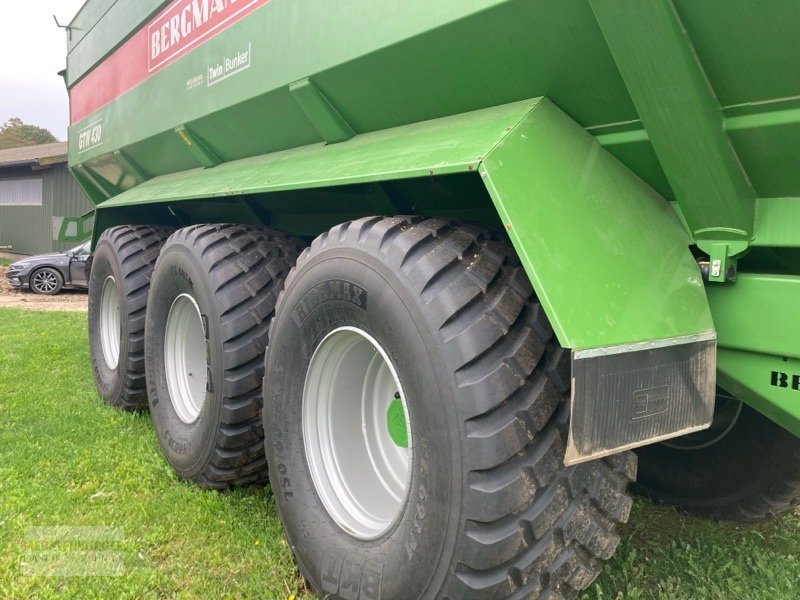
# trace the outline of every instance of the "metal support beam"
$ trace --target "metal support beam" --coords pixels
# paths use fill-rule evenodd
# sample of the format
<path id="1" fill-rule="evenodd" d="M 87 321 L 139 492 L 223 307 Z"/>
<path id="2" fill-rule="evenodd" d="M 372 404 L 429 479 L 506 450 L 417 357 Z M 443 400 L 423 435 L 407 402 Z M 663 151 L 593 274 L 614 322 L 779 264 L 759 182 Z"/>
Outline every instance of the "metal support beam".
<path id="1" fill-rule="evenodd" d="M 100 181 L 87 167 L 82 164 L 79 164 L 72 168 L 73 175 L 78 179 L 84 183 L 83 188 L 86 189 L 87 185 L 98 194 L 92 194 L 93 202 L 95 198 L 107 199 L 111 198 L 116 194 Z M 95 200 L 95 204 L 100 203 Z"/>
<path id="2" fill-rule="evenodd" d="M 355 131 L 323 93 L 310 79 L 304 79 L 290 85 L 289 89 L 295 100 L 325 141 L 329 143 L 337 143 L 349 140 L 355 136 Z"/>
<path id="3" fill-rule="evenodd" d="M 194 133 L 184 125 L 176 127 L 175 131 L 179 137 L 185 144 L 193 156 L 197 159 L 201 166 L 208 168 L 212 168 L 219 165 L 223 162 L 221 158 L 214 153 L 207 144 Z"/>
<path id="4" fill-rule="evenodd" d="M 755 194 L 725 131 L 724 114 L 677 12 L 670 0 L 590 0 L 591 6 L 660 162 L 678 201 L 683 215 L 699 247 L 721 261 L 719 282 L 724 280 L 729 258 L 746 250 L 754 229 Z"/>
<path id="5" fill-rule="evenodd" d="M 115 150 L 113 154 L 114 156 L 127 172 L 135 178 L 137 184 L 142 183 L 152 178 L 152 176 L 125 153 L 121 150 Z"/>

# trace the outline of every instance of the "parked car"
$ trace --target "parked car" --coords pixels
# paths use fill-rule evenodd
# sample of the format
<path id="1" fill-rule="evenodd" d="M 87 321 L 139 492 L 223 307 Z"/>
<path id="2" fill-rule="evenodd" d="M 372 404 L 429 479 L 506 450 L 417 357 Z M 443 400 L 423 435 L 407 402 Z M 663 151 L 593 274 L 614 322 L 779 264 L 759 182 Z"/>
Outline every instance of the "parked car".
<path id="1" fill-rule="evenodd" d="M 9 285 L 13 288 L 28 288 L 35 293 L 46 295 L 56 295 L 64 289 L 86 289 L 88 285 L 89 264 L 91 256 L 90 241 L 88 241 L 64 253 L 50 253 L 33 256 L 16 262 L 10 265 L 7 275 Z"/>

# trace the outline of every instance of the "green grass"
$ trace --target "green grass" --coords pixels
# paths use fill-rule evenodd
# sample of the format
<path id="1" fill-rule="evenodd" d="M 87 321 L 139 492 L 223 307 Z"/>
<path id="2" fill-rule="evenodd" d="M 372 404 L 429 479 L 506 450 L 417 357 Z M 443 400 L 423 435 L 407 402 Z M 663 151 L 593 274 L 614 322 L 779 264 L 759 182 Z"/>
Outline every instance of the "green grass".
<path id="1" fill-rule="evenodd" d="M 0 309 L 0 598 L 231 598 L 308 599 L 283 538 L 269 488 L 222 493 L 202 491 L 178 480 L 160 456 L 147 415 L 123 414 L 105 407 L 96 394 L 89 369 L 85 315 Z M 796 599 L 800 588 L 800 519 L 796 514 L 757 526 L 718 525 L 637 500 L 618 552 L 596 583 L 581 599 Z M 40 572 L 43 567 L 58 567 L 62 559 L 64 568 L 97 567 L 120 569 L 116 576 L 68 577 Z M 110 535 L 112 539 L 89 541 L 87 534 Z M 37 529 L 64 527 L 112 528 L 69 530 Z"/>
<path id="2" fill-rule="evenodd" d="M 12 260 L 4 258 L 0 258 L 0 267 L 6 267 L 10 266 L 13 262 Z"/>
<path id="3" fill-rule="evenodd" d="M 300 592 L 301 583 L 279 523 L 269 489 L 248 489 L 225 493 L 205 492 L 178 480 L 160 456 L 148 416 L 124 414 L 104 406 L 95 391 L 89 367 L 85 315 L 0 309 L 0 598 L 114 598 L 257 598 L 285 599 Z M 25 570 L 41 566 L 41 552 L 61 553 L 68 565 L 107 556 L 110 568 L 124 567 L 123 576 L 89 578 L 28 576 Z M 118 541 L 42 540 L 36 527 L 113 527 L 112 533 Z M 108 529 L 92 530 L 107 535 Z"/>

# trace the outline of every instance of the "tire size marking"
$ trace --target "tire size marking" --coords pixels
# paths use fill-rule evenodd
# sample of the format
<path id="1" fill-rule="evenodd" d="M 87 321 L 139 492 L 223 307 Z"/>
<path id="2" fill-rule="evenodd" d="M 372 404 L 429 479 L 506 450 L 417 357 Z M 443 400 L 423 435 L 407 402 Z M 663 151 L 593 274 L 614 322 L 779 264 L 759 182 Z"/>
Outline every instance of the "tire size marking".
<path id="1" fill-rule="evenodd" d="M 293 499 L 292 485 L 288 473 L 286 454 L 286 445 L 284 441 L 284 432 L 278 424 L 285 420 L 285 414 L 281 411 L 274 414 L 274 421 L 270 430 L 270 437 L 275 458 L 278 463 L 275 468 L 278 475 L 277 483 L 272 477 L 273 492 L 279 488 L 285 500 Z M 287 349 L 285 345 L 279 346 L 275 367 L 275 372 L 272 379 L 273 390 L 272 405 L 276 407 L 281 405 L 277 402 L 283 393 L 286 371 L 285 362 Z"/>
<path id="2" fill-rule="evenodd" d="M 321 585 L 323 592 L 336 595 L 344 600 L 379 600 L 384 565 L 373 559 L 366 560 L 363 555 L 332 547 L 325 551 L 321 565 Z"/>
<path id="3" fill-rule="evenodd" d="M 428 493 L 423 483 L 420 483 L 417 488 L 417 502 L 413 509 L 414 513 L 412 518 L 411 527 L 408 531 L 404 546 L 409 563 L 413 560 L 415 554 L 419 544 L 418 539 L 422 535 L 424 520 L 427 514 L 427 503 L 429 498 Z M 424 476 L 429 473 L 430 468 L 429 457 L 429 448 L 426 440 L 415 440 L 420 457 L 419 470 L 420 468 L 420 476 Z"/>
<path id="4" fill-rule="evenodd" d="M 181 279 L 182 279 L 188 283 L 190 287 L 194 289 L 194 285 L 193 281 L 189 275 L 182 267 L 175 265 L 170 265 L 170 271 L 172 275 Z"/>
<path id="5" fill-rule="evenodd" d="M 366 311 L 368 296 L 367 291 L 353 282 L 335 279 L 321 282 L 306 292 L 293 308 L 291 315 L 297 326 L 301 328 L 306 320 L 316 308 L 330 301 L 341 301 L 348 302 Z"/>
<path id="6" fill-rule="evenodd" d="M 196 445 L 190 442 L 181 442 L 175 439 L 168 430 L 165 430 L 163 436 L 169 448 L 179 456 L 186 455 Z"/>
<path id="7" fill-rule="evenodd" d="M 98 363 L 98 359 L 93 359 L 93 368 L 96 381 L 100 390 L 104 393 L 111 387 L 101 376 L 100 367 Z"/>

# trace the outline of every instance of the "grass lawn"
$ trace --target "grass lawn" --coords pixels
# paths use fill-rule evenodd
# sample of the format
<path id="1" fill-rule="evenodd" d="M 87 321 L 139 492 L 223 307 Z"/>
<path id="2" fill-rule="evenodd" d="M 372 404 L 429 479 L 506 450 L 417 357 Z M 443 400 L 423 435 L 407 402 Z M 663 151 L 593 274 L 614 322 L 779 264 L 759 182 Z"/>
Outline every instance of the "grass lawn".
<path id="1" fill-rule="evenodd" d="M 224 493 L 201 491 L 178 480 L 160 456 L 147 415 L 125 415 L 103 406 L 92 385 L 85 331 L 85 315 L 0 309 L 0 598 L 215 598 L 307 599 L 280 528 L 269 489 L 250 489 Z M 618 553 L 583 599 L 796 599 L 800 588 L 800 514 L 754 527 L 716 525 L 638 500 Z"/>
<path id="2" fill-rule="evenodd" d="M 9 259 L 4 258 L 0 258 L 0 267 L 7 267 L 11 265 L 13 261 Z"/>

